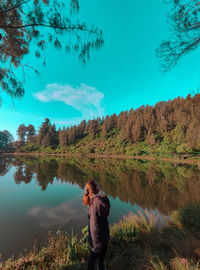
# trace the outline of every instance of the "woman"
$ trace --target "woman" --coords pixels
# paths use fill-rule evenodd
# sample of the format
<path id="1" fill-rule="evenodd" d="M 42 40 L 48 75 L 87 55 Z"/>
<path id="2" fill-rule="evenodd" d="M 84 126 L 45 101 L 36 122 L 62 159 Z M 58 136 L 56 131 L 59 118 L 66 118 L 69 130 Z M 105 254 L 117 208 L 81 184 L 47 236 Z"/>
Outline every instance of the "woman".
<path id="1" fill-rule="evenodd" d="M 100 189 L 98 185 L 93 181 L 91 181 L 86 184 L 85 188 L 85 192 L 83 198 L 83 204 L 88 207 L 88 217 L 89 221 L 88 223 L 89 243 L 92 247 L 89 259 L 88 266 L 88 270 L 94 270 L 95 262 L 98 257 L 99 265 L 99 270 L 106 270 L 104 266 L 104 259 L 106 254 L 109 238 L 109 227 L 107 218 L 109 214 L 110 208 L 110 203 L 108 199 L 105 195 L 99 193 Z"/>

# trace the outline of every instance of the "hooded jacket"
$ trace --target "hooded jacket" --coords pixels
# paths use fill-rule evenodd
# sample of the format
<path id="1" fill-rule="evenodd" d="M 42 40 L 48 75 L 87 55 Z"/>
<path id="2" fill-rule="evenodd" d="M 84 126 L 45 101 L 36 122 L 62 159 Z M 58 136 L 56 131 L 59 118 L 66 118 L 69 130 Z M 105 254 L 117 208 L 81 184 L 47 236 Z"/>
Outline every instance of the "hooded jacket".
<path id="1" fill-rule="evenodd" d="M 92 249 L 93 252 L 97 253 L 101 252 L 102 248 L 106 246 L 108 244 L 109 236 L 109 227 L 107 218 L 109 214 L 110 210 L 110 204 L 109 200 L 104 194 L 100 194 L 91 199 L 91 203 L 88 207 L 88 215 L 89 223 L 88 221 L 89 244 L 91 245 Z"/>

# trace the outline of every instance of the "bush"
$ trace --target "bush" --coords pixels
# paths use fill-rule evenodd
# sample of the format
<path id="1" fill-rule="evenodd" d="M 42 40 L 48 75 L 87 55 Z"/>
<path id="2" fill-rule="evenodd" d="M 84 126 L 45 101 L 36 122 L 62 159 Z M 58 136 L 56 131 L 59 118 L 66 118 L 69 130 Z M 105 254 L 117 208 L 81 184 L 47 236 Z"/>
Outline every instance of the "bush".
<path id="1" fill-rule="evenodd" d="M 163 141 L 157 148 L 156 150 L 159 155 L 162 156 L 164 154 L 174 153 L 174 149 L 175 150 L 173 145 L 169 145 L 164 142 L 166 141 Z"/>
<path id="2" fill-rule="evenodd" d="M 182 144 L 178 146 L 177 145 L 176 152 L 179 153 L 191 153 L 192 151 L 191 147 L 186 143 L 184 143 Z"/>
<path id="3" fill-rule="evenodd" d="M 20 152 L 27 153 L 37 151 L 39 151 L 37 150 L 41 147 L 39 145 L 32 143 L 26 143 L 26 144 L 22 146 L 20 150 L 22 151 Z"/>
<path id="4" fill-rule="evenodd" d="M 179 216 L 180 222 L 185 229 L 195 232 L 200 233 L 200 205 L 190 205 L 186 207 L 180 210 L 179 210 L 178 214 Z"/>

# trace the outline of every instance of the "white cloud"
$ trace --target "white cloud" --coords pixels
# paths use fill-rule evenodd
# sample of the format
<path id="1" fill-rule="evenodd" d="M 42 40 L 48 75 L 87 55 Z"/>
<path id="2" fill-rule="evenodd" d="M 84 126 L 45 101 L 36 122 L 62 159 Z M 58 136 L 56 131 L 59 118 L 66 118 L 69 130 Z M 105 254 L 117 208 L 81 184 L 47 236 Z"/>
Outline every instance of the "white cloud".
<path id="1" fill-rule="evenodd" d="M 101 102 L 105 94 L 99 91 L 94 87 L 83 84 L 80 84 L 80 86 L 76 87 L 71 86 L 66 84 L 67 85 L 55 84 L 47 84 L 45 90 L 34 94 L 35 98 L 41 101 L 41 102 L 45 102 L 60 101 L 65 103 L 66 104 L 71 106 L 82 113 L 82 119 L 91 119 L 91 118 L 99 116 L 99 117 L 103 116 L 104 112 L 104 110 L 101 104 Z"/>

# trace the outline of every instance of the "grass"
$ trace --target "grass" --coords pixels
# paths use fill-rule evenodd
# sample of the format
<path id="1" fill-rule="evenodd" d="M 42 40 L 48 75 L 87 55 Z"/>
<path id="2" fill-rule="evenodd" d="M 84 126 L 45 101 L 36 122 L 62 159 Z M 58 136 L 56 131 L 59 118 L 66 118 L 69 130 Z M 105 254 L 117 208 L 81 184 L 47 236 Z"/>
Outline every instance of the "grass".
<path id="1" fill-rule="evenodd" d="M 200 269 L 200 225 L 199 221 L 200 205 L 190 205 L 172 213 L 170 219 L 168 216 L 162 217 L 154 212 L 144 211 L 137 214 L 130 214 L 122 218 L 119 223 L 110 226 L 110 240 L 106 260 L 106 265 L 109 270 L 120 270 L 124 269 L 129 270 L 150 269 L 165 270 L 169 269 L 176 270 L 195 270 Z M 87 261 L 89 253 L 89 248 L 87 240 L 87 228 L 85 228 L 78 234 L 74 236 L 73 229 L 70 235 L 65 232 L 59 231 L 55 234 L 49 233 L 48 243 L 40 251 L 35 248 L 24 256 L 20 255 L 17 259 L 11 258 L 4 262 L 0 262 L 0 269 L 7 270 L 16 270 L 29 269 L 42 270 L 46 269 L 59 270 L 87 270 Z"/>

